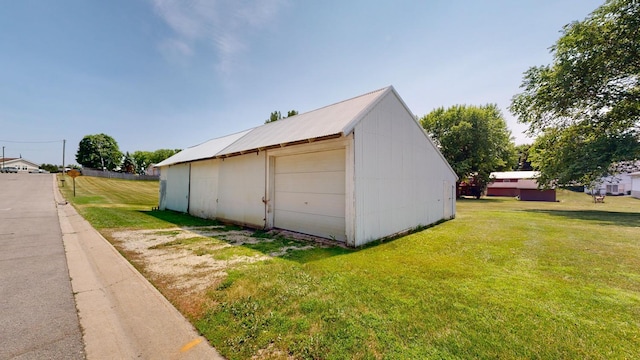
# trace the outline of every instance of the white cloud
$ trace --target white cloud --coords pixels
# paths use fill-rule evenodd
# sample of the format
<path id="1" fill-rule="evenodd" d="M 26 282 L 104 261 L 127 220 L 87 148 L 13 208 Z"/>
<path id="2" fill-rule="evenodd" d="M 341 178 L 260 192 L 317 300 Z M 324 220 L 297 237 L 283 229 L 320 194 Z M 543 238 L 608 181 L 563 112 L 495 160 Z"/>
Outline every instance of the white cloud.
<path id="1" fill-rule="evenodd" d="M 160 44 L 160 48 L 164 55 L 173 60 L 178 56 L 189 57 L 196 54 L 198 45 L 213 46 L 218 56 L 217 66 L 220 71 L 229 72 L 234 59 L 242 53 L 248 50 L 249 37 L 252 31 L 259 30 L 269 25 L 276 17 L 280 9 L 285 5 L 287 0 L 151 0 L 156 13 L 175 33 L 173 37 L 165 40 Z"/>

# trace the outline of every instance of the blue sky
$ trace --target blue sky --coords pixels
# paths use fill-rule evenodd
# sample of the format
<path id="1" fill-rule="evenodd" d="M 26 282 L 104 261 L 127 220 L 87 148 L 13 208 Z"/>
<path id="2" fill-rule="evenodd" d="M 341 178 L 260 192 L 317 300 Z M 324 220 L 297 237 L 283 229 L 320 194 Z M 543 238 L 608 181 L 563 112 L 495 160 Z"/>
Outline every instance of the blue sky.
<path id="1" fill-rule="evenodd" d="M 582 20 L 604 0 L 452 0 L 424 1 L 198 0 L 0 0 L 0 145 L 5 146 L 5 157 L 23 157 L 37 163 L 62 163 L 62 139 L 67 139 L 65 163 L 74 163 L 79 141 L 87 134 L 105 133 L 115 138 L 122 151 L 153 150 L 164 148 L 185 148 L 207 140 L 261 125 L 273 110 L 305 112 L 393 84 L 412 112 L 420 117 L 438 107 L 459 104 L 481 105 L 494 102 L 501 108 L 517 144 L 532 142 L 521 133 L 525 128 L 507 110 L 511 97 L 519 91 L 523 72 L 532 66 L 551 63 L 549 48 L 558 39 L 562 26 L 574 20 Z"/>

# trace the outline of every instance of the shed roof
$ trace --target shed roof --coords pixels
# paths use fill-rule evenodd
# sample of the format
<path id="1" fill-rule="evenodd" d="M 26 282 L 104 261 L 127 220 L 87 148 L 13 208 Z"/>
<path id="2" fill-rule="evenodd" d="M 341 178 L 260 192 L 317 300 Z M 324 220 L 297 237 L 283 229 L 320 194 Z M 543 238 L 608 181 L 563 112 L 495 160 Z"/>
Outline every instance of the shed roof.
<path id="1" fill-rule="evenodd" d="M 241 132 L 223 137 L 210 140 L 204 143 L 188 148 L 156 165 L 158 167 L 198 160 L 222 157 L 249 152 L 262 150 L 268 148 L 318 139 L 344 136 L 349 134 L 355 126 L 385 94 L 395 91 L 391 85 L 384 88 L 308 112 L 266 124 Z"/>
<path id="2" fill-rule="evenodd" d="M 493 172 L 490 174 L 490 178 L 499 179 L 534 179 L 539 177 L 540 173 L 537 171 L 507 171 L 505 172 Z"/>

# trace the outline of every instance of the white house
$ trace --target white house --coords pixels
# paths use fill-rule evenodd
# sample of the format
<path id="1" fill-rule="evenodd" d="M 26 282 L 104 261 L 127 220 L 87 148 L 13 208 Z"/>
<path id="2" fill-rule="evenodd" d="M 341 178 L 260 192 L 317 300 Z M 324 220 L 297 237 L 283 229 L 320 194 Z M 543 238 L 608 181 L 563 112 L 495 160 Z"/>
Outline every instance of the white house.
<path id="1" fill-rule="evenodd" d="M 21 158 L 0 158 L 0 167 L 16 167 L 18 170 L 18 172 L 27 172 L 39 169 L 39 164 L 30 161 L 20 157 Z"/>
<path id="2" fill-rule="evenodd" d="M 185 212 L 204 218 L 214 218 L 259 228 L 280 228 L 337 240 L 352 246 L 360 246 L 368 242 L 455 217 L 455 196 L 456 174 L 420 126 L 393 87 L 388 87 L 325 107 L 216 139 L 188 148 L 156 165 L 161 169 L 159 208 Z"/>
<path id="3" fill-rule="evenodd" d="M 640 172 L 635 172 L 630 174 L 629 173 L 631 180 L 631 189 L 630 187 L 631 192 L 631 196 L 640 199 Z"/>
<path id="4" fill-rule="evenodd" d="M 585 193 L 591 194 L 612 195 L 624 195 L 631 190 L 631 183 L 632 181 L 630 173 L 622 173 L 614 175 L 601 178 L 601 179 L 593 189 L 585 185 Z"/>

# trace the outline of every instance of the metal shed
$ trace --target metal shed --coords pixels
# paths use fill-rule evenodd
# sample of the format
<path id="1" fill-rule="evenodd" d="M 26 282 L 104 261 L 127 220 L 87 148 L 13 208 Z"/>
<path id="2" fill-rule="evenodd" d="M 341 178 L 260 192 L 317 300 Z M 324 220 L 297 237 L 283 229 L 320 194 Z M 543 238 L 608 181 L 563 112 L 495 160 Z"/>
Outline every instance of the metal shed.
<path id="1" fill-rule="evenodd" d="M 491 182 L 487 187 L 487 196 L 517 197 L 523 201 L 543 201 L 556 202 L 556 193 L 555 189 L 538 189 L 537 177 L 541 174 L 537 171 L 507 171 L 505 172 L 494 172 L 490 174 Z"/>
<path id="2" fill-rule="evenodd" d="M 206 218 L 215 218 L 257 228 L 281 228 L 341 241 L 350 246 L 356 246 L 455 216 L 455 185 L 457 177 L 442 155 L 417 122 L 394 88 L 390 86 L 341 102 L 231 135 L 214 139 L 187 149 L 158 164 L 161 170 L 160 208 L 184 212 Z"/>

